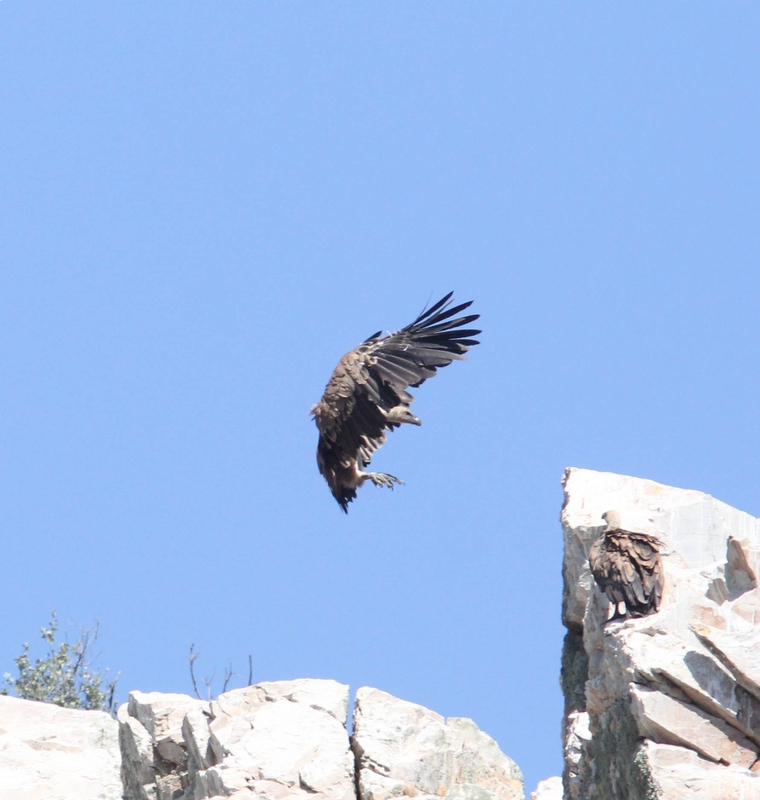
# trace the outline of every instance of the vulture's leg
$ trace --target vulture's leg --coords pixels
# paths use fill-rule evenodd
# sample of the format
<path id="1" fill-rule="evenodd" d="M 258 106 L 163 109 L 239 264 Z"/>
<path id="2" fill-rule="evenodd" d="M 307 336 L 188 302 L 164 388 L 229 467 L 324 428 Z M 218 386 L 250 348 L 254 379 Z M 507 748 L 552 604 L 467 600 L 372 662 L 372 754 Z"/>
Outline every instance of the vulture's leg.
<path id="1" fill-rule="evenodd" d="M 403 481 L 389 474 L 380 472 L 373 472 L 371 473 L 360 473 L 362 483 L 367 479 L 371 480 L 375 486 L 386 487 L 393 489 L 394 484 L 403 485 Z"/>
<path id="2" fill-rule="evenodd" d="M 605 625 L 611 622 L 615 622 L 627 619 L 627 609 L 623 600 L 613 604 L 613 614 L 602 624 Z"/>

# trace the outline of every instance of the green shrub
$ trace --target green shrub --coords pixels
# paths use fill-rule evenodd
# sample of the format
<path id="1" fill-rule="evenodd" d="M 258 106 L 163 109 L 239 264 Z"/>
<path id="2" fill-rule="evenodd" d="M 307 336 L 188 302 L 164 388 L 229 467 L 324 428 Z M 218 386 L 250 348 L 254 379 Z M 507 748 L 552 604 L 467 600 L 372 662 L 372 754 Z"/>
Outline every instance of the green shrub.
<path id="1" fill-rule="evenodd" d="M 103 676 L 92 668 L 92 648 L 98 637 L 98 627 L 82 631 L 78 640 L 73 645 L 67 642 L 55 643 L 58 627 L 57 614 L 53 611 L 48 628 L 41 628 L 41 636 L 49 647 L 48 655 L 32 664 L 29 657 L 29 643 L 24 644 L 22 653 L 14 659 L 19 673 L 16 678 L 5 672 L 4 683 L 17 697 L 59 705 L 63 707 L 94 710 L 104 710 L 114 714 L 117 705 L 114 693 L 118 676 L 103 688 Z M 0 694 L 8 695 L 8 689 L 2 689 Z"/>

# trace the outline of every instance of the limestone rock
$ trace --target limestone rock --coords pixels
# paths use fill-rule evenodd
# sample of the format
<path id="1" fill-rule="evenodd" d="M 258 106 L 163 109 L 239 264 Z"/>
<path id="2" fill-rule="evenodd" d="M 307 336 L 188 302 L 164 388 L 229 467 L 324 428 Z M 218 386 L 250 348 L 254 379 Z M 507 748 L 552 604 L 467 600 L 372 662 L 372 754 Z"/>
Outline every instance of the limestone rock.
<path id="1" fill-rule="evenodd" d="M 354 800 L 354 764 L 347 733 L 348 687 L 330 680 L 298 680 L 260 684 L 228 692 L 209 703 L 181 695 L 131 693 L 129 703 L 119 708 L 125 791 L 130 800 L 198 800 L 215 797 L 228 797 L 269 800 L 295 798 L 313 800 Z"/>
<path id="2" fill-rule="evenodd" d="M 118 723 L 105 712 L 72 709 L 0 695 L 0 797 L 7 800 L 121 800 L 122 789 L 119 771 Z"/>
<path id="3" fill-rule="evenodd" d="M 651 481 L 572 468 L 565 473 L 565 504 L 561 516 L 565 540 L 563 618 L 569 630 L 563 657 L 563 690 L 565 694 L 565 785 L 569 798 L 682 798 L 691 797 L 760 797 L 760 775 L 756 775 L 760 750 L 760 608 L 760 521 L 703 493 L 664 486 Z M 587 557 L 589 546 L 603 532 L 602 512 L 617 509 L 624 528 L 654 534 L 665 543 L 662 558 L 666 584 L 659 614 L 620 622 L 606 622 L 609 602 L 590 576 Z"/>
<path id="4" fill-rule="evenodd" d="M 645 741 L 641 747 L 642 761 L 650 765 L 652 772 L 656 776 L 658 790 L 663 800 L 754 800 L 760 796 L 760 776 L 748 770 L 732 766 L 718 765 L 699 757 L 693 750 Z"/>
<path id="5" fill-rule="evenodd" d="M 359 770 L 359 800 L 383 800 L 403 796 L 434 800 L 445 797 L 455 800 L 520 800 L 524 797 L 522 776 L 516 764 L 500 751 L 496 742 L 483 732 L 469 719 L 443 717 L 421 706 L 395 698 L 384 692 L 364 686 L 357 691 L 354 718 L 353 746 Z"/>
<path id="6" fill-rule="evenodd" d="M 563 787 L 562 778 L 558 777 L 552 777 L 540 782 L 535 791 L 531 793 L 530 800 L 563 800 Z"/>
<path id="7" fill-rule="evenodd" d="M 197 770 L 204 770 L 214 765 L 215 761 L 214 755 L 210 748 L 210 733 L 209 728 L 210 712 L 202 709 L 194 709 L 187 712 L 182 723 L 182 737 L 187 745 L 190 756 Z"/>
<path id="8" fill-rule="evenodd" d="M 700 639 L 740 681 L 743 686 L 757 698 L 760 699 L 760 625 L 754 626 L 744 624 L 725 613 L 712 613 L 710 620 L 716 627 L 706 624 L 697 616 L 692 625 L 692 629 Z"/>
<path id="9" fill-rule="evenodd" d="M 758 757 L 752 744 L 735 729 L 689 702 L 674 698 L 662 691 L 637 686 L 631 686 L 632 711 L 642 735 L 655 741 L 674 744 L 691 749 L 711 761 L 750 767 Z"/>
<path id="10" fill-rule="evenodd" d="M 118 709 L 120 747 L 122 756 L 122 779 L 126 796 L 132 800 L 170 800 L 183 792 L 188 783 L 188 774 L 194 765 L 188 763 L 188 750 L 183 734 L 183 722 L 188 714 L 198 713 L 208 708 L 208 703 L 181 694 L 149 693 L 134 691 L 129 694 L 129 701 Z"/>
<path id="11" fill-rule="evenodd" d="M 77 711 L 0 696 L 0 799 L 7 800 L 199 800 L 228 797 L 237 800 L 357 800 L 355 762 L 360 759 L 362 800 L 383 800 L 401 795 L 440 800 L 523 800 L 522 777 L 516 765 L 500 751 L 495 742 L 468 719 L 444 717 L 371 688 L 358 691 L 353 749 L 346 731 L 349 687 L 330 680 L 296 680 L 260 684 L 228 692 L 210 703 L 179 694 L 133 692 L 118 711 L 118 722 L 102 712 Z M 550 800 L 548 785 L 542 787 L 541 800 Z"/>
<path id="12" fill-rule="evenodd" d="M 211 768 L 209 790 L 221 788 L 226 792 L 247 788 L 264 798 L 305 797 L 311 794 L 311 800 L 351 800 L 354 796 L 354 770 L 345 723 L 348 705 L 348 687 L 334 681 L 300 680 L 287 682 L 267 683 L 232 691 L 220 696 L 211 706 L 210 745 L 219 766 Z"/>
<path id="13" fill-rule="evenodd" d="M 187 713 L 201 710 L 209 704 L 182 694 L 146 693 L 134 691 L 129 694 L 128 710 L 129 716 L 137 720 L 149 734 L 158 754 L 164 761 L 177 766 L 184 766 L 188 758 L 182 734 L 183 721 Z"/>
<path id="14" fill-rule="evenodd" d="M 118 709 L 119 733 L 119 742 L 121 754 L 121 775 L 123 784 L 131 800 L 145 800 L 148 796 L 144 788 L 155 784 L 156 772 L 154 760 L 153 742 L 150 735 L 140 722 L 129 716 L 126 703 Z"/>
<path id="15" fill-rule="evenodd" d="M 580 788 L 580 779 L 581 765 L 585 756 L 586 748 L 591 739 L 591 734 L 589 726 L 589 716 L 587 712 L 573 712 L 566 717 L 564 746 L 565 770 L 565 775 L 571 800 L 577 799 Z"/>

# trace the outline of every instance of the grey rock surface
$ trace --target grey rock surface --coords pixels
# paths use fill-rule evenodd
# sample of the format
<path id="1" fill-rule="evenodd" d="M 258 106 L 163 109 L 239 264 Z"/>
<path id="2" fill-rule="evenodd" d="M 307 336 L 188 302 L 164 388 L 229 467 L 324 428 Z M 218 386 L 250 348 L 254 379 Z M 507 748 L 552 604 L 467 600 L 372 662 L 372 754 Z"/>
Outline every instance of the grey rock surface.
<path id="1" fill-rule="evenodd" d="M 455 800 L 523 800 L 521 772 L 470 719 L 452 718 L 447 720 L 422 707 L 369 688 L 358 690 L 354 721 L 353 751 L 347 733 L 348 687 L 331 680 L 296 680 L 261 684 L 231 691 L 208 703 L 182 695 L 131 693 L 129 702 L 119 709 L 125 795 L 130 800 L 202 800 L 206 798 L 227 797 L 269 800 L 356 800 L 355 762 L 361 765 L 358 784 L 361 800 L 379 800 L 396 796 L 449 797 Z"/>
<path id="2" fill-rule="evenodd" d="M 125 793 L 128 800 L 200 800 L 204 798 L 227 797 L 272 800 L 295 798 L 314 800 L 354 800 L 354 762 L 347 735 L 348 687 L 330 680 L 296 680 L 260 684 L 227 692 L 209 703 L 181 695 L 131 693 L 129 702 L 119 709 Z"/>
<path id="3" fill-rule="evenodd" d="M 122 776 L 125 796 L 130 800 L 166 800 L 183 793 L 188 784 L 188 774 L 193 765 L 188 756 L 188 749 L 181 731 L 186 715 L 208 711 L 208 703 L 182 694 L 132 691 L 127 702 L 119 708 L 117 717 L 119 722 L 119 738 L 122 761 Z"/>
<path id="4" fill-rule="evenodd" d="M 531 793 L 530 800 L 563 800 L 563 783 L 561 777 L 552 777 L 540 782 L 535 791 Z"/>
<path id="5" fill-rule="evenodd" d="M 4 800 L 122 800 L 117 722 L 104 712 L 62 708 L 58 706 L 10 697 L 0 696 L 0 797 Z"/>
<path id="6" fill-rule="evenodd" d="M 642 479 L 570 468 L 565 475 L 565 503 L 561 517 L 565 541 L 563 619 L 568 630 L 563 657 L 563 690 L 565 694 L 565 797 L 634 800 L 646 798 L 760 798 L 760 705 L 760 657 L 756 656 L 760 638 L 760 599 L 756 575 L 760 574 L 760 521 L 697 491 L 677 489 Z M 596 587 L 588 568 L 588 548 L 603 530 L 602 512 L 613 509 L 621 514 L 623 528 L 657 535 L 664 543 L 665 590 L 659 614 L 618 622 L 606 622 L 609 612 L 607 597 Z"/>
<path id="7" fill-rule="evenodd" d="M 299 680 L 262 684 L 226 693 L 211 704 L 210 743 L 216 764 L 197 776 L 196 786 L 209 793 L 228 793 L 247 788 L 261 798 L 310 797 L 314 800 L 351 800 L 354 796 L 354 767 L 346 727 L 349 687 L 333 681 Z"/>
<path id="8" fill-rule="evenodd" d="M 500 751 L 496 742 L 468 719 L 443 717 L 421 706 L 398 699 L 380 690 L 364 687 L 357 691 L 354 718 L 353 747 L 357 757 L 359 794 L 360 800 L 385 800 L 401 796 L 436 799 L 446 797 L 452 800 L 521 800 L 524 796 L 522 775 L 516 764 Z"/>
<path id="9" fill-rule="evenodd" d="M 460 800 L 523 800 L 521 772 L 471 720 L 459 718 L 444 719 L 433 712 L 374 689 L 359 689 L 355 716 L 356 732 L 352 748 L 347 731 L 349 687 L 330 680 L 301 680 L 262 683 L 225 693 L 209 703 L 179 694 L 133 692 L 118 711 L 118 722 L 103 712 L 63 709 L 56 706 L 0 696 L 0 799 L 5 800 L 199 800 L 230 797 L 239 800 L 357 800 L 356 762 L 361 763 L 361 800 L 414 796 Z"/>

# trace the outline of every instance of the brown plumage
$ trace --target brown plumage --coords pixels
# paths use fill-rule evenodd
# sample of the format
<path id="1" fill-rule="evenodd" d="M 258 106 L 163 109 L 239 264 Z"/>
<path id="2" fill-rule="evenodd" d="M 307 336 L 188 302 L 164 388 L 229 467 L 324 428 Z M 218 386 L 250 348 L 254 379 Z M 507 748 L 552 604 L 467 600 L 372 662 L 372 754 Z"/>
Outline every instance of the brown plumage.
<path id="1" fill-rule="evenodd" d="M 644 616 L 655 613 L 659 610 L 664 583 L 664 578 L 659 550 L 663 546 L 660 540 L 651 535 L 623 530 L 620 526 L 620 515 L 615 511 L 609 511 L 601 516 L 608 523 L 603 535 L 590 547 L 589 560 L 592 574 L 598 584 L 604 591 L 616 610 L 609 621 Z"/>
<path id="2" fill-rule="evenodd" d="M 377 486 L 392 487 L 403 482 L 388 473 L 364 473 L 373 453 L 386 441 L 387 433 L 405 423 L 420 425 L 421 421 L 409 410 L 413 397 L 406 388 L 419 386 L 440 368 L 462 358 L 470 347 L 480 342 L 469 337 L 479 334 L 480 330 L 462 328 L 478 319 L 479 315 L 455 316 L 470 306 L 471 301 L 449 308 L 453 293 L 449 293 L 401 330 L 383 337 L 377 332 L 341 358 L 330 379 L 321 400 L 311 408 L 320 435 L 317 452 L 318 467 L 343 511 L 347 513 L 348 504 L 356 498 L 356 489 L 369 479 Z"/>

